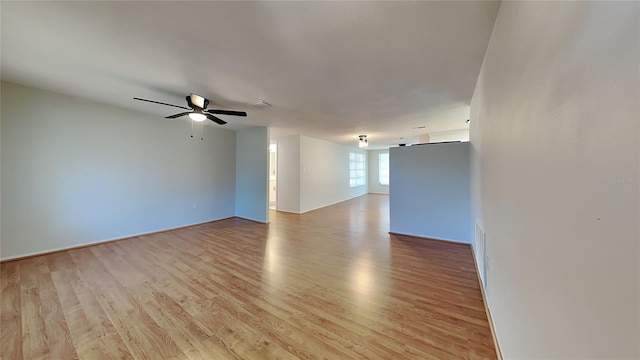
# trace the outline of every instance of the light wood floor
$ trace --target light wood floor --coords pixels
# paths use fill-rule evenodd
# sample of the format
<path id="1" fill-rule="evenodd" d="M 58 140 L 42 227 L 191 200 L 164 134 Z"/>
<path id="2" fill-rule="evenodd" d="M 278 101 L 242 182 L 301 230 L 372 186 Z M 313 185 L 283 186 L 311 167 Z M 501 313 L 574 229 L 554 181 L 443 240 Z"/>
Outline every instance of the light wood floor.
<path id="1" fill-rule="evenodd" d="M 273 212 L 271 225 L 233 219 L 1 264 L 1 359 L 427 359 L 492 359 L 496 357 L 469 246 L 388 235 L 388 196 L 368 195 L 303 215 Z"/>

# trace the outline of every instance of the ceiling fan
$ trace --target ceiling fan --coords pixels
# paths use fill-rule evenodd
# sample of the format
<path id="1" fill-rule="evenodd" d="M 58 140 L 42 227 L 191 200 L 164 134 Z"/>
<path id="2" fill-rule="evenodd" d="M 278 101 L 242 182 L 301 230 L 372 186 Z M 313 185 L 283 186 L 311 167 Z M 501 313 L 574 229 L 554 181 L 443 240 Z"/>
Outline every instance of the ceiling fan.
<path id="1" fill-rule="evenodd" d="M 207 109 L 210 100 L 196 94 L 191 93 L 186 99 L 188 107 L 176 105 L 150 100 L 134 97 L 134 100 L 144 101 L 183 109 L 192 111 L 183 112 L 165 117 L 171 119 L 181 117 L 187 115 L 194 121 L 202 122 L 206 119 L 210 119 L 220 125 L 228 123 L 212 114 L 216 114 L 247 117 L 247 112 L 238 111 L 209 109 Z"/>

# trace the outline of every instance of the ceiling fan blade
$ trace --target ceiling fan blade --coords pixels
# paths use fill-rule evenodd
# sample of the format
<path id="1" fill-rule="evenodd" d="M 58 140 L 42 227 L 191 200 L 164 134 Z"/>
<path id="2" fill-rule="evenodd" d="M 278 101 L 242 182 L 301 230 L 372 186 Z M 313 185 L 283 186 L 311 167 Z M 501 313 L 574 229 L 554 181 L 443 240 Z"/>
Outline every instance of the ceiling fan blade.
<path id="1" fill-rule="evenodd" d="M 170 106 L 187 110 L 189 110 L 189 108 L 181 106 L 165 103 L 156 101 L 139 98 L 134 97 L 133 99 L 136 100 L 153 103 L 169 106 Z"/>
<path id="2" fill-rule="evenodd" d="M 240 111 L 220 110 L 208 109 L 210 110 L 204 110 L 207 112 L 213 114 L 231 115 L 234 116 L 241 116 L 246 117 L 248 113 Z"/>
<path id="3" fill-rule="evenodd" d="M 177 114 L 176 114 L 169 116 L 168 116 L 164 118 L 171 119 L 181 117 L 187 115 L 191 113 L 192 112 L 185 112 Z"/>
<path id="4" fill-rule="evenodd" d="M 222 125 L 226 124 L 227 122 L 221 119 L 210 114 L 206 114 L 207 118 L 217 123 L 217 124 Z"/>

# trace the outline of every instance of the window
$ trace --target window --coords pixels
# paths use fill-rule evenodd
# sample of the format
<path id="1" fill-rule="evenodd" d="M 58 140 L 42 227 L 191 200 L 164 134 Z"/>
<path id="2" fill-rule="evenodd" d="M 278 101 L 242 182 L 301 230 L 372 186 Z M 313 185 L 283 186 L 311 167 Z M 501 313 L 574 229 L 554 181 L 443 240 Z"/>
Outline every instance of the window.
<path id="1" fill-rule="evenodd" d="M 362 186 L 365 185 L 365 165 L 364 154 L 358 153 L 349 153 L 349 183 L 350 187 Z"/>
<path id="2" fill-rule="evenodd" d="M 379 184 L 382 185 L 389 185 L 389 153 L 380 153 L 379 156 Z"/>

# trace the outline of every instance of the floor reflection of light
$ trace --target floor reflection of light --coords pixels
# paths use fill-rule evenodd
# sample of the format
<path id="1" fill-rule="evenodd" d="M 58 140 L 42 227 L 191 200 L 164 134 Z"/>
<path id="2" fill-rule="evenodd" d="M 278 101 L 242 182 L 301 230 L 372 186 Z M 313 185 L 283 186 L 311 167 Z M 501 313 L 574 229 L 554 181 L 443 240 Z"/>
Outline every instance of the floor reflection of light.
<path id="1" fill-rule="evenodd" d="M 362 209 L 358 208 L 349 208 L 349 215 L 347 223 L 351 232 L 360 233 L 364 232 L 366 229 L 366 217 Z"/>
<path id="2" fill-rule="evenodd" d="M 281 280 L 283 270 L 282 263 L 278 247 L 279 247 L 279 238 L 271 238 L 267 240 L 265 247 L 265 252 L 263 264 L 263 276 L 267 279 L 269 284 L 273 286 L 278 286 Z"/>
<path id="3" fill-rule="evenodd" d="M 351 285 L 353 290 L 353 295 L 357 304 L 361 307 L 368 307 L 371 301 L 371 295 L 374 294 L 376 289 L 374 279 L 374 270 L 367 254 L 362 254 L 355 263 L 352 269 L 351 276 Z"/>
<path id="4" fill-rule="evenodd" d="M 378 226 L 378 230 L 384 232 L 388 232 L 389 230 L 389 215 L 388 208 L 383 207 L 379 207 L 378 210 L 378 217 L 376 220 L 376 222 Z"/>

